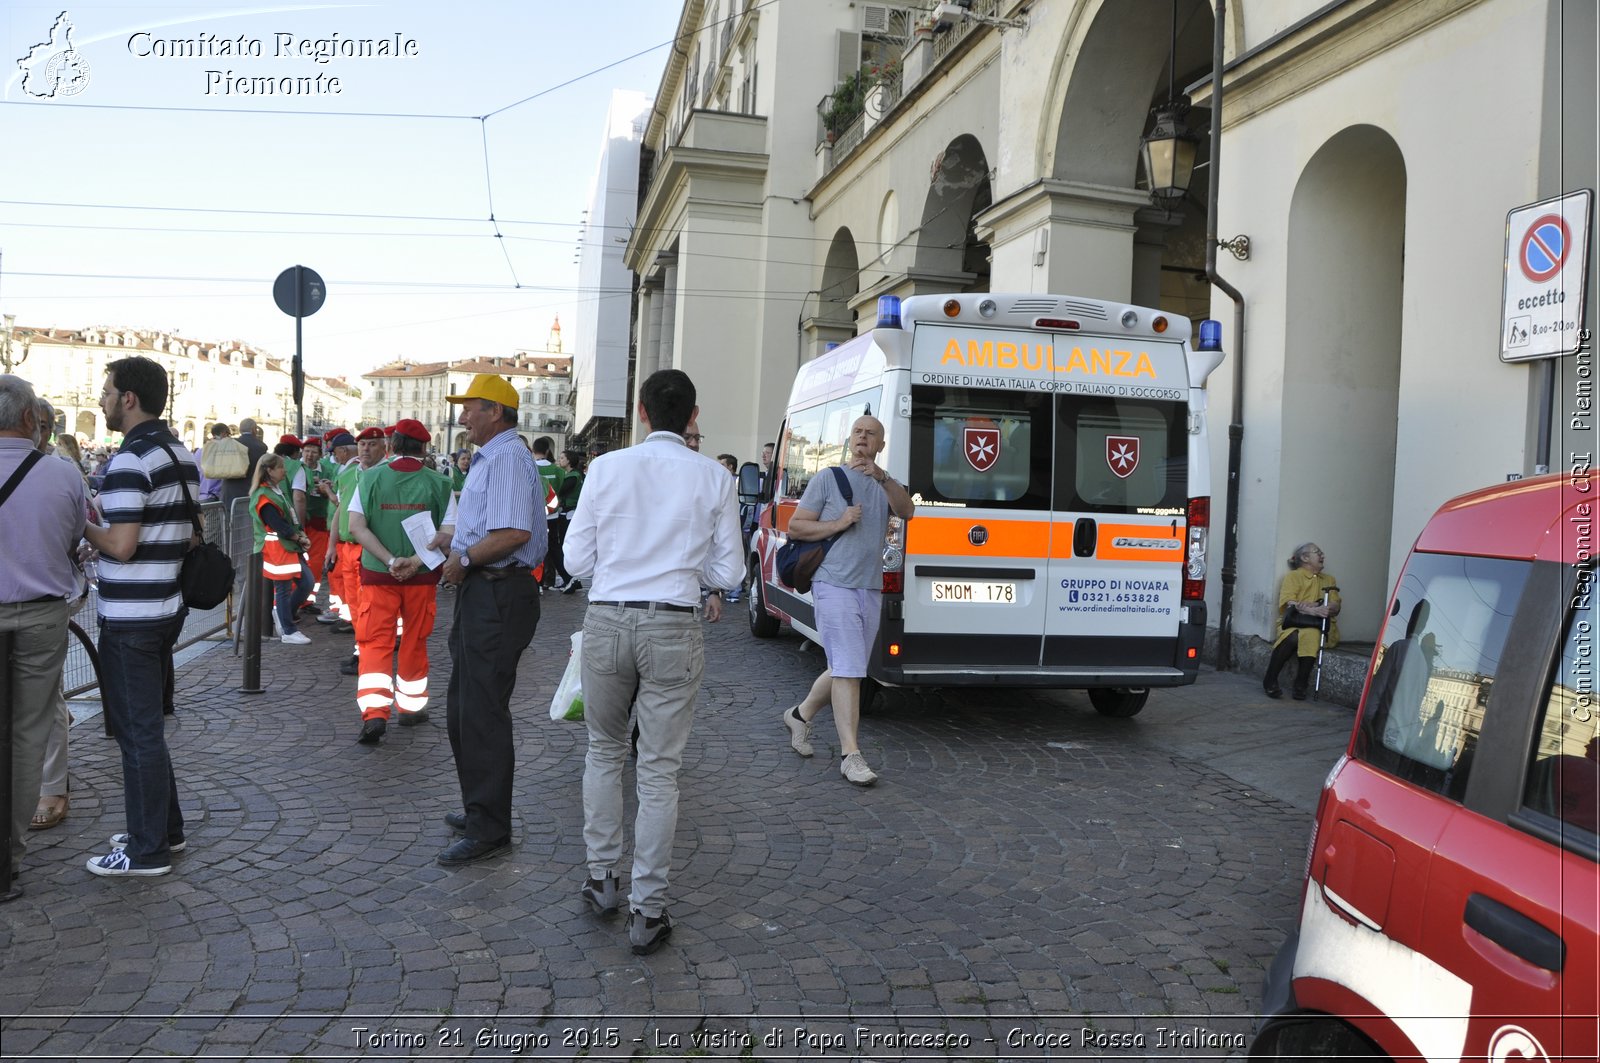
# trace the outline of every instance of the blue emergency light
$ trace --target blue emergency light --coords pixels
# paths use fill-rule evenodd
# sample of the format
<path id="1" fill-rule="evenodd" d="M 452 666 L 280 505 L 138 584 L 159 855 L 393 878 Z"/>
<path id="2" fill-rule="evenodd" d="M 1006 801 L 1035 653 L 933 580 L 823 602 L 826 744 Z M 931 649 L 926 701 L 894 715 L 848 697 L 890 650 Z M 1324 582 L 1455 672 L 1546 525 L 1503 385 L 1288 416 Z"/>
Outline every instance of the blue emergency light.
<path id="1" fill-rule="evenodd" d="M 877 298 L 878 315 L 877 328 L 902 328 L 901 315 L 901 298 L 893 295 L 884 295 Z"/>
<path id="2" fill-rule="evenodd" d="M 1212 319 L 1203 319 L 1199 325 L 1199 339 L 1196 349 L 1202 351 L 1222 351 L 1222 327 L 1219 321 Z"/>

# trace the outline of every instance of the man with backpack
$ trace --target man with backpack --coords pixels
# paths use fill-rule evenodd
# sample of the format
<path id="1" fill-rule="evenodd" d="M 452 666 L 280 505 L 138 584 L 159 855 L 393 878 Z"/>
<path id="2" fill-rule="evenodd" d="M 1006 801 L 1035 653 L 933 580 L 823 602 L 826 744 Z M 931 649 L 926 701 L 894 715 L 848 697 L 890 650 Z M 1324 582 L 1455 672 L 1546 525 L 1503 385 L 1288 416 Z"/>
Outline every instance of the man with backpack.
<path id="1" fill-rule="evenodd" d="M 813 684 L 804 700 L 784 712 L 783 720 L 790 733 L 791 748 L 802 757 L 814 755 L 810 735 L 811 719 L 831 703 L 842 756 L 840 774 L 853 785 L 870 786 L 877 778 L 860 753 L 857 735 L 860 707 L 860 687 L 877 634 L 881 611 L 882 555 L 890 513 L 909 520 L 916 508 L 906 489 L 878 466 L 875 459 L 885 446 L 885 427 L 874 417 L 865 414 L 852 424 L 849 444 L 850 462 L 840 469 L 851 491 L 847 498 L 835 474 L 813 476 L 790 519 L 787 535 L 797 541 L 818 541 L 837 536 L 812 579 L 811 593 L 828 666 Z"/>

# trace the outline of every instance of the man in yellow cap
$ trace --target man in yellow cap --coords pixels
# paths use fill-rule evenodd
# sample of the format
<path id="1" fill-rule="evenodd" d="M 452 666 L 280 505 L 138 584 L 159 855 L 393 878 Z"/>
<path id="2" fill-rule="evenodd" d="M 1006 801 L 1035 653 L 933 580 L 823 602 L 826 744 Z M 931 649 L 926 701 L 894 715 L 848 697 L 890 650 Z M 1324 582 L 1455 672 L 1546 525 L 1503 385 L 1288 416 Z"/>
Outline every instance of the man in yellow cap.
<path id="1" fill-rule="evenodd" d="M 510 700 L 520 657 L 535 633 L 539 614 L 539 591 L 531 572 L 544 558 L 548 534 L 543 512 L 535 506 L 535 486 L 540 483 L 533 458 L 516 433 L 519 399 L 514 386 L 495 374 L 478 374 L 463 394 L 447 396 L 449 402 L 461 405 L 459 421 L 477 452 L 459 498 L 454 535 L 442 579 L 458 586 L 449 643 L 453 666 L 447 690 L 447 728 L 462 790 L 463 810 L 446 814 L 446 823 L 464 836 L 438 854 L 438 863 L 449 868 L 500 856 L 509 849 L 514 758 Z"/>

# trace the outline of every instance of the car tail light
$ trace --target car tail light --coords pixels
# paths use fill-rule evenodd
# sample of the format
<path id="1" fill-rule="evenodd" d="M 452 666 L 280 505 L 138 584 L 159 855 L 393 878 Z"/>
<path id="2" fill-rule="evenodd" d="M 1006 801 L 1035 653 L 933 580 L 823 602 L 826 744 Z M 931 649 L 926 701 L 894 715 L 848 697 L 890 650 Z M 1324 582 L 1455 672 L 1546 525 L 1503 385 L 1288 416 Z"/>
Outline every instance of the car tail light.
<path id="1" fill-rule="evenodd" d="M 1204 599 L 1207 562 L 1210 497 L 1196 497 L 1189 500 L 1187 510 L 1187 549 L 1182 590 L 1182 599 L 1187 600 Z"/>
<path id="2" fill-rule="evenodd" d="M 1326 777 L 1320 793 L 1305 857 L 1302 879 L 1301 903 L 1302 915 L 1304 902 L 1309 890 L 1307 889 L 1311 876 L 1321 824 L 1332 794 L 1333 783 L 1349 758 L 1345 755 L 1341 754 Z"/>
<path id="3" fill-rule="evenodd" d="M 903 594 L 903 572 L 899 571 L 890 572 L 886 570 L 882 577 L 882 594 Z"/>

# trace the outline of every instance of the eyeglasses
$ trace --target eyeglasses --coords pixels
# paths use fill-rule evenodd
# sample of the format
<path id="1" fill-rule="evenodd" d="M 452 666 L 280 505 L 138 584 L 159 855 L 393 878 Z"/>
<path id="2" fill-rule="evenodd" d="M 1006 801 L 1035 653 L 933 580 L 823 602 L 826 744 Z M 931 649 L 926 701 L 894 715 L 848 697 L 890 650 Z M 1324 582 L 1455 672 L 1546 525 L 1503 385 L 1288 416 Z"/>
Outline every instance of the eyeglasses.
<path id="1" fill-rule="evenodd" d="M 701 434 L 686 434 L 684 438 L 686 442 L 697 443 L 702 441 L 703 437 Z"/>

